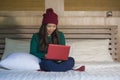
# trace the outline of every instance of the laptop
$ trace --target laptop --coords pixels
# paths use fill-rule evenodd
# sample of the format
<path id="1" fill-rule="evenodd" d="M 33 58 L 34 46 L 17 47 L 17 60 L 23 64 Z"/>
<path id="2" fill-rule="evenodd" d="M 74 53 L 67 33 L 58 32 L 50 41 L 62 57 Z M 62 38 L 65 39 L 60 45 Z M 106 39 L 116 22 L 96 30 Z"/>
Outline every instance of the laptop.
<path id="1" fill-rule="evenodd" d="M 46 59 L 55 60 L 68 60 L 68 58 L 70 50 L 70 46 L 62 45 L 53 44 L 49 44 L 48 49 L 48 51 L 46 55 Z"/>

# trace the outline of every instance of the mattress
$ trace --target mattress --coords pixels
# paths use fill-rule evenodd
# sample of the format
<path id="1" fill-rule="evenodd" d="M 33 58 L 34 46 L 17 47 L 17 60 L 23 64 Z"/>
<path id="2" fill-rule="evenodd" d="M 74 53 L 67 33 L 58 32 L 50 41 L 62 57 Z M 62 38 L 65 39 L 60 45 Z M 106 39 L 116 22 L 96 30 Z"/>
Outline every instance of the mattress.
<path id="1" fill-rule="evenodd" d="M 71 70 L 64 72 L 53 72 L 37 71 L 31 71 L 25 70 L 27 71 L 23 70 L 25 71 L 21 70 L 10 70 L 2 69 L 1 67 L 0 72 L 0 80 L 120 80 L 120 63 L 118 62 L 86 62 L 88 63 L 82 62 L 84 63 L 80 62 L 82 63 L 76 63 L 75 67 L 73 68 L 77 68 L 81 66 L 81 65 L 85 65 L 86 69 L 87 70 L 83 72 Z"/>

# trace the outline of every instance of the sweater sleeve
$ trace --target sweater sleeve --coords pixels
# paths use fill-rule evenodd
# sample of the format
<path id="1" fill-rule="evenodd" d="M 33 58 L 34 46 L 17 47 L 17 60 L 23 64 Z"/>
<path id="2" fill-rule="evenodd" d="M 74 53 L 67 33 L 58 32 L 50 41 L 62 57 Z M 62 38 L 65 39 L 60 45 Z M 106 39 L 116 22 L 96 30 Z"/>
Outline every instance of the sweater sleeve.
<path id="1" fill-rule="evenodd" d="M 63 35 L 63 32 L 59 32 L 60 42 L 61 45 L 66 45 L 64 33 Z"/>
<path id="2" fill-rule="evenodd" d="M 39 37 L 37 33 L 33 34 L 31 41 L 30 48 L 30 54 L 31 54 L 39 58 L 43 58 L 45 55 L 45 53 L 40 51 L 39 50 Z"/>

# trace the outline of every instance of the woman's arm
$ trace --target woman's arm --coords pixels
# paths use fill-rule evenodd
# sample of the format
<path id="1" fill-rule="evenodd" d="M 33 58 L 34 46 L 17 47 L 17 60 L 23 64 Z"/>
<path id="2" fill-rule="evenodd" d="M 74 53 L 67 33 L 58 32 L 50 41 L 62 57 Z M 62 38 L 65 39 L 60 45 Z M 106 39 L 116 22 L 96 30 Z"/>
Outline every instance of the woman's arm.
<path id="1" fill-rule="evenodd" d="M 66 45 L 65 37 L 63 32 L 59 32 L 60 42 L 61 45 Z"/>
<path id="2" fill-rule="evenodd" d="M 31 41 L 30 48 L 30 54 L 31 54 L 39 58 L 43 58 L 45 55 L 45 53 L 40 51 L 39 50 L 39 37 L 37 33 L 33 34 Z"/>

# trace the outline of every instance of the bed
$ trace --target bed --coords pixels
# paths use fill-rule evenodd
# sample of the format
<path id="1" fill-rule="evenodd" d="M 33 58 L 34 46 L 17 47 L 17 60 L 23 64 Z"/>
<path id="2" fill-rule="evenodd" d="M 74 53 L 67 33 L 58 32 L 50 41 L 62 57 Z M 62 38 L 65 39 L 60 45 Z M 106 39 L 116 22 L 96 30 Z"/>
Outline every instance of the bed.
<path id="1" fill-rule="evenodd" d="M 72 80 L 120 80 L 120 64 L 117 60 L 117 26 L 109 26 L 111 25 L 105 26 L 97 26 L 99 25 L 93 26 L 88 25 L 86 26 L 80 25 L 74 26 L 70 25 L 59 25 L 58 27 L 61 32 L 62 30 L 65 34 L 66 42 L 68 43 L 65 45 L 69 45 L 71 46 L 70 55 L 68 56 L 71 56 L 75 58 L 75 64 L 74 69 L 76 69 L 79 67 L 84 65 L 85 67 L 85 71 L 77 71 L 71 70 L 64 72 L 51 72 L 39 71 L 35 70 L 36 67 L 33 68 L 33 66 L 25 64 L 24 63 L 26 62 L 26 58 L 22 57 L 20 57 L 21 61 L 22 61 L 22 65 L 24 65 L 24 67 L 21 68 L 19 63 L 12 61 L 14 67 L 11 69 L 6 68 L 6 66 L 1 66 L 0 71 L 0 80 L 69 80 L 67 79 Z M 37 32 L 39 30 L 39 26 L 1 26 L 0 29 L 0 51 L 1 59 L 0 63 L 4 60 L 5 60 L 9 57 L 11 53 L 15 52 L 26 53 L 24 54 L 28 53 L 29 54 L 30 39 L 31 39 L 33 33 Z M 25 69 L 25 66 L 29 66 L 29 70 Z M 13 56 L 11 60 L 14 60 Z M 8 64 L 6 65 L 12 65 L 10 64 L 6 63 Z M 8 59 L 9 61 L 7 62 L 10 62 L 10 60 Z M 20 68 L 15 68 L 18 67 Z"/>

